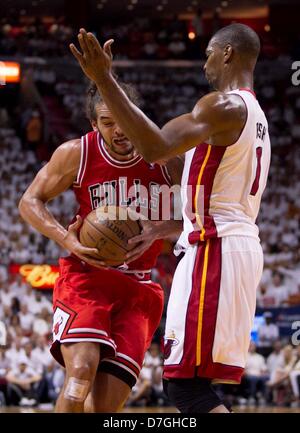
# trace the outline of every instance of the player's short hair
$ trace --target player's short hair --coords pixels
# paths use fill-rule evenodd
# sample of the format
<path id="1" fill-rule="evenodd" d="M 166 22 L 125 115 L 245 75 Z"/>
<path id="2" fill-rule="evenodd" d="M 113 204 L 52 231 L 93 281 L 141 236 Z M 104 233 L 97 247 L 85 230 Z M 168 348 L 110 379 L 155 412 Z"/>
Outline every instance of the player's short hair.
<path id="1" fill-rule="evenodd" d="M 91 82 L 87 90 L 86 103 L 86 115 L 89 121 L 97 120 L 97 116 L 95 108 L 96 104 L 100 104 L 104 103 L 103 99 L 97 88 L 96 84 Z M 131 84 L 124 83 L 118 81 L 118 84 L 133 103 L 138 106 L 140 105 L 140 96 L 138 92 L 135 87 Z"/>
<path id="2" fill-rule="evenodd" d="M 229 43 L 242 57 L 247 58 L 252 61 L 256 63 L 260 50 L 260 40 L 256 32 L 248 26 L 240 23 L 233 23 L 218 30 L 213 36 L 213 41 L 219 45 L 223 48 Z"/>

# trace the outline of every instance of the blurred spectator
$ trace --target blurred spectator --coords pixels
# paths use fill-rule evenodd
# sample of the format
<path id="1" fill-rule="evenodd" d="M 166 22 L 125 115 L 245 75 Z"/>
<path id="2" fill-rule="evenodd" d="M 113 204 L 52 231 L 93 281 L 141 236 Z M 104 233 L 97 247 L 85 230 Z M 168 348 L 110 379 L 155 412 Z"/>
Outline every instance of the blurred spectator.
<path id="1" fill-rule="evenodd" d="M 267 384 L 273 395 L 273 401 L 278 405 L 284 405 L 288 398 L 288 394 L 290 391 L 290 384 L 289 377 L 297 362 L 297 358 L 291 345 L 286 345 L 283 350 L 283 356 L 282 363 L 276 368 Z"/>
<path id="2" fill-rule="evenodd" d="M 43 364 L 38 356 L 37 357 L 33 350 L 33 345 L 30 340 L 24 344 L 24 359 L 25 359 L 28 366 L 32 368 L 35 372 L 41 375 L 42 375 L 43 371 Z"/>
<path id="3" fill-rule="evenodd" d="M 41 117 L 39 112 L 37 111 L 33 111 L 31 117 L 28 122 L 26 126 L 26 141 L 28 148 L 28 149 L 33 150 L 33 151 L 37 149 L 39 144 L 40 144 L 42 139 L 43 127 Z"/>
<path id="4" fill-rule="evenodd" d="M 295 402 L 296 402 L 298 406 L 300 402 L 300 354 L 300 346 L 298 346 L 296 356 L 297 356 L 297 360 L 291 371 L 289 375 L 289 377 L 292 389 L 294 396 Z"/>
<path id="5" fill-rule="evenodd" d="M 266 357 L 271 353 L 273 344 L 279 337 L 279 329 L 277 325 L 273 321 L 273 315 L 270 311 L 266 311 L 263 315 L 265 320 L 265 323 L 259 326 L 258 331 L 258 343 L 259 353 Z"/>
<path id="6" fill-rule="evenodd" d="M 13 343 L 10 348 L 6 351 L 6 358 L 9 360 L 11 368 L 15 368 L 17 364 L 19 361 L 19 359 L 24 358 L 25 354 L 24 348 L 22 343 L 22 339 L 20 337 L 16 337 L 18 338 L 15 338 Z"/>
<path id="7" fill-rule="evenodd" d="M 250 343 L 248 358 L 246 364 L 245 371 L 243 379 L 245 385 L 248 390 L 249 404 L 254 404 L 258 399 L 265 401 L 265 384 L 269 378 L 267 368 L 264 357 L 256 352 L 256 346 L 254 342 Z M 260 394 L 257 392 L 260 391 Z"/>
<path id="8" fill-rule="evenodd" d="M 148 350 L 145 355 L 144 365 L 148 368 L 152 369 L 162 365 L 162 353 L 160 352 L 160 348 L 158 343 L 153 342 Z"/>
<path id="9" fill-rule="evenodd" d="M 32 328 L 34 320 L 34 316 L 33 314 L 29 312 L 27 304 L 23 303 L 21 306 L 19 314 L 20 324 L 25 334 L 30 335 L 32 332 Z"/>
<path id="10" fill-rule="evenodd" d="M 35 292 L 31 285 L 29 284 L 27 284 L 26 290 L 24 294 L 20 296 L 23 304 L 25 303 L 27 306 L 34 304 L 36 300 L 35 296 Z M 29 307 L 28 310 L 29 312 Z"/>
<path id="11" fill-rule="evenodd" d="M 52 359 L 52 362 L 48 364 L 47 369 L 45 375 L 45 377 L 47 385 L 47 394 L 48 398 L 51 402 L 55 403 L 59 395 L 64 383 L 65 374 L 64 369 L 60 366 L 58 366 Z"/>
<path id="12" fill-rule="evenodd" d="M 20 310 L 20 302 L 18 298 L 19 297 L 14 296 L 12 299 L 10 309 L 11 307 L 12 314 L 14 315 L 18 315 L 18 314 Z"/>
<path id="13" fill-rule="evenodd" d="M 4 322 L 0 320 L 0 347 L 2 346 L 6 346 L 7 338 L 7 333 L 6 326 Z"/>
<path id="14" fill-rule="evenodd" d="M 278 340 L 273 343 L 273 350 L 269 355 L 267 358 L 266 362 L 269 373 L 272 378 L 274 374 L 274 373 L 279 366 L 283 364 L 282 344 L 280 340 Z"/>
<path id="15" fill-rule="evenodd" d="M 34 294 L 34 300 L 29 303 L 31 304 L 28 304 L 29 311 L 34 315 L 42 312 L 43 308 L 44 309 L 50 313 L 52 313 L 52 305 L 50 301 L 44 296 L 42 295 L 41 291 L 37 290 L 36 290 Z"/>
<path id="16" fill-rule="evenodd" d="M 20 358 L 18 363 L 15 368 L 10 370 L 6 376 L 7 384 L 7 393 L 10 404 L 16 405 L 20 404 L 22 406 L 34 406 L 37 402 L 37 386 L 43 377 L 39 374 L 27 364 L 27 360 L 24 356 L 24 359 Z"/>
<path id="17" fill-rule="evenodd" d="M 7 284 L 2 284 L 1 286 L 0 297 L 0 301 L 3 307 L 4 306 L 10 307 L 12 302 L 13 296 L 14 298 L 14 293 L 10 291 L 9 285 Z"/>
<path id="18" fill-rule="evenodd" d="M 281 272 L 280 273 L 287 277 L 288 285 L 290 289 L 289 292 L 291 294 L 300 294 L 300 264 L 298 263 L 293 269 L 283 268 L 285 267 L 280 267 L 277 269 Z M 289 267 L 291 264 L 290 262 Z"/>
<path id="19" fill-rule="evenodd" d="M 148 367 L 143 366 L 141 370 L 137 381 L 135 385 L 132 389 L 132 392 L 128 398 L 127 405 L 134 406 L 143 406 L 147 405 L 150 400 L 151 396 L 152 378 L 152 369 Z"/>
<path id="20" fill-rule="evenodd" d="M 5 355 L 6 350 L 5 348 L 0 346 L 0 406 L 6 404 L 7 396 L 7 385 L 6 376 L 9 370 L 10 366 L 10 364 L 8 360 Z"/>
<path id="21" fill-rule="evenodd" d="M 44 335 L 41 335 L 36 338 L 36 346 L 32 351 L 32 358 L 38 363 L 45 369 L 52 363 L 53 363 L 53 359 L 50 353 L 49 346 L 48 347 L 47 341 Z"/>
<path id="22" fill-rule="evenodd" d="M 43 308 L 41 312 L 40 313 L 36 313 L 36 316 L 33 323 L 33 332 L 38 335 L 41 336 L 47 336 L 51 331 L 51 319 L 49 315 L 49 312 L 47 308 Z"/>
<path id="23" fill-rule="evenodd" d="M 289 297 L 289 291 L 287 287 L 284 283 L 284 282 L 283 278 L 281 274 L 277 272 L 274 272 L 272 280 L 272 284 L 268 287 L 267 292 L 268 296 L 273 299 L 272 300 L 273 304 L 272 306 L 274 307 L 278 307 L 285 304 Z"/>
<path id="24" fill-rule="evenodd" d="M 16 313 L 15 315 L 11 315 L 10 322 L 9 321 L 8 332 L 11 333 L 9 334 L 15 338 L 18 337 L 22 337 L 23 335 L 23 331 L 20 324 L 20 320 L 18 315 Z"/>
<path id="25" fill-rule="evenodd" d="M 168 49 L 171 57 L 177 58 L 181 58 L 183 57 L 183 53 L 186 49 L 186 44 L 184 40 L 183 35 L 179 33 L 174 33 L 171 37 L 171 41 L 168 45 Z"/>

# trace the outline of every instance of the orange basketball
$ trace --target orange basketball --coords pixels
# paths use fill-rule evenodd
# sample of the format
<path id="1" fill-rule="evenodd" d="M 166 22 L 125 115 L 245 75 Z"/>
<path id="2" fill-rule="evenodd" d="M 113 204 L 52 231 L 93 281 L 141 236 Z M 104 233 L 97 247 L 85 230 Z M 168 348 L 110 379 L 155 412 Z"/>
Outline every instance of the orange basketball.
<path id="1" fill-rule="evenodd" d="M 142 227 L 140 222 L 137 218 L 137 214 L 129 209 L 113 206 L 103 206 L 91 211 L 84 220 L 80 232 L 80 242 L 85 246 L 98 249 L 100 254 L 100 258 L 110 266 L 118 266 L 124 263 L 126 254 L 131 250 L 136 247 L 136 244 L 128 244 L 129 239 L 141 233 Z"/>

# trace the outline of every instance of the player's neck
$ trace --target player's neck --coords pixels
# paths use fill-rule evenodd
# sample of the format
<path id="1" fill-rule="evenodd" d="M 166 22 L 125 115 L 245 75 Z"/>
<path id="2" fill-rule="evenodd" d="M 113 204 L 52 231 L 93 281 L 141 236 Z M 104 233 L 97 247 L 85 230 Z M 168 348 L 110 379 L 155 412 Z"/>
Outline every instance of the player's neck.
<path id="1" fill-rule="evenodd" d="M 253 76 L 252 72 L 240 72 L 242 73 L 238 73 L 233 76 L 224 76 L 222 82 L 220 83 L 219 90 L 222 92 L 229 92 L 229 91 L 241 88 L 247 88 L 251 90 L 253 90 Z"/>
<path id="2" fill-rule="evenodd" d="M 131 152 L 125 155 L 122 155 L 115 152 L 106 144 L 104 140 L 103 139 L 103 144 L 106 150 L 112 158 L 118 161 L 129 161 L 137 156 L 137 153 L 134 148 Z"/>

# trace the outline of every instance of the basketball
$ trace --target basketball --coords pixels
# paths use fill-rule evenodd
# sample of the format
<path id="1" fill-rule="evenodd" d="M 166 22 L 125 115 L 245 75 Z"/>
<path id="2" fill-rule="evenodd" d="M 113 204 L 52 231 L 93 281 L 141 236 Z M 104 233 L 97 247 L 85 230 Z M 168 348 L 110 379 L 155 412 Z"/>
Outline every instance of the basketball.
<path id="1" fill-rule="evenodd" d="M 80 232 L 80 241 L 83 246 L 99 249 L 100 257 L 108 266 L 118 266 L 124 263 L 126 254 L 131 250 L 136 247 L 136 244 L 129 245 L 127 240 L 141 233 L 142 227 L 140 222 L 137 218 L 137 214 L 129 209 L 113 206 L 103 206 L 91 211 L 84 220 Z"/>

